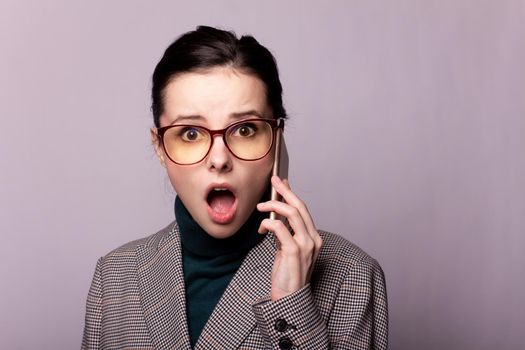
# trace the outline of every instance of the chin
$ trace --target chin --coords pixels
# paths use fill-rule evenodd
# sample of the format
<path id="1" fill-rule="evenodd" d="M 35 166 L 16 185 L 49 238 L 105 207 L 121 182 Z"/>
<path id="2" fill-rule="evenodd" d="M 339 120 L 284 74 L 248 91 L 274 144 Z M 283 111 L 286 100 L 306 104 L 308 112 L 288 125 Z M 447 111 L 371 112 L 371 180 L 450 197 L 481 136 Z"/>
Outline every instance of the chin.
<path id="1" fill-rule="evenodd" d="M 223 239 L 228 238 L 232 236 L 239 230 L 242 225 L 239 225 L 235 223 L 233 223 L 226 225 L 217 224 L 213 223 L 209 223 L 206 227 L 203 227 L 206 232 L 211 236 L 218 239 Z"/>

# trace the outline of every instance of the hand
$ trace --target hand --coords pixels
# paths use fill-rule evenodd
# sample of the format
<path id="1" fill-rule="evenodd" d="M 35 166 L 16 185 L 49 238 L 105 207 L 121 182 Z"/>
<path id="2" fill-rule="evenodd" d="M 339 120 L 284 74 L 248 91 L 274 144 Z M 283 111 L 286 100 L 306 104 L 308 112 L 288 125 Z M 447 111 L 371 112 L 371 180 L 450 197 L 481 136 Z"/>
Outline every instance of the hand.
<path id="1" fill-rule="evenodd" d="M 306 206 L 291 190 L 287 180 L 282 181 L 278 176 L 272 176 L 271 182 L 275 189 L 283 198 L 285 202 L 273 201 L 262 202 L 257 205 L 258 210 L 264 212 L 274 211 L 279 215 L 287 219 L 293 235 L 287 226 L 280 220 L 263 219 L 257 232 L 262 233 L 269 231 L 273 232 L 279 242 L 272 271 L 271 282 L 271 300 L 275 301 L 296 291 L 303 287 L 309 282 L 314 264 L 322 245 L 322 240 L 317 231 Z"/>

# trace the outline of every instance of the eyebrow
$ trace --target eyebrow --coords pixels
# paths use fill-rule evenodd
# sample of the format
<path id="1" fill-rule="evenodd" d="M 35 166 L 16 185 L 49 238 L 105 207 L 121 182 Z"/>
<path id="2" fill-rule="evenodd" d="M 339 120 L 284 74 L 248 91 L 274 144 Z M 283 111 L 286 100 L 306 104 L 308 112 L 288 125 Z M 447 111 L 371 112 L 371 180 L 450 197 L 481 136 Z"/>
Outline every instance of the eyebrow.
<path id="1" fill-rule="evenodd" d="M 247 110 L 249 111 L 237 112 L 232 113 L 229 115 L 229 119 L 239 119 L 248 116 L 252 116 L 260 118 L 264 118 L 262 114 L 259 112 L 255 110 Z M 170 125 L 174 125 L 182 121 L 204 121 L 207 119 L 206 118 L 200 115 L 178 115 Z"/>

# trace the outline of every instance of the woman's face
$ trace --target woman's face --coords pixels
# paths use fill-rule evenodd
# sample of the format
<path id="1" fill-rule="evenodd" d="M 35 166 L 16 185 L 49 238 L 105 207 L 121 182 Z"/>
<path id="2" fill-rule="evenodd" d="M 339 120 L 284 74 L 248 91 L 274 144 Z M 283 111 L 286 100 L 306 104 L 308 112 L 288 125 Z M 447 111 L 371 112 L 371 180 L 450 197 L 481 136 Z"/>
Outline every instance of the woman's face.
<path id="1" fill-rule="evenodd" d="M 255 161 L 244 161 L 233 156 L 224 143 L 222 137 L 215 136 L 211 150 L 203 160 L 193 165 L 179 165 L 168 159 L 156 137 L 156 130 L 152 128 L 152 137 L 160 162 L 166 169 L 172 185 L 191 215 L 206 232 L 215 238 L 226 238 L 236 233 L 253 211 L 261 198 L 268 185 L 273 162 L 273 150 L 263 158 Z M 176 124 L 188 124 L 202 126 L 213 130 L 222 129 L 234 122 L 251 117 L 273 118 L 272 112 L 267 103 L 264 83 L 256 77 L 228 67 L 219 67 L 203 72 L 182 73 L 170 81 L 164 92 L 164 112 L 160 118 L 161 127 Z M 234 194 L 221 199 L 222 193 L 213 188 L 227 188 Z"/>

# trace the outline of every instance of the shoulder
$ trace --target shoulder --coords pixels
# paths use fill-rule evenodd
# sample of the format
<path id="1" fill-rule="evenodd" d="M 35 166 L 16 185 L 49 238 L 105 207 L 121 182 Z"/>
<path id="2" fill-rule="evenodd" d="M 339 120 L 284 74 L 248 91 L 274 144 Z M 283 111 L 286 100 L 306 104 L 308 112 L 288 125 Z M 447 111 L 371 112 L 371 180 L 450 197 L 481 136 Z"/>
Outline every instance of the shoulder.
<path id="1" fill-rule="evenodd" d="M 345 238 L 337 234 L 321 230 L 317 230 L 323 240 L 323 245 L 316 262 L 316 268 L 332 275 L 338 275 L 343 278 L 355 274 L 371 276 L 376 275 L 382 276 L 383 272 L 381 267 L 377 260 L 372 257 L 359 247 Z"/>
<path id="2" fill-rule="evenodd" d="M 368 302 L 372 302 L 376 305 L 386 305 L 386 284 L 383 270 L 377 261 L 358 246 L 339 235 L 333 233 L 317 230 L 323 240 L 323 245 L 316 261 L 312 277 L 313 292 L 319 303 L 322 315 L 330 315 L 332 306 L 336 308 L 348 309 L 348 305 L 359 305 L 365 308 Z"/>
<path id="3" fill-rule="evenodd" d="M 134 259 L 136 252 L 139 247 L 144 247 L 148 249 L 157 250 L 177 229 L 177 225 L 175 220 L 168 225 L 155 233 L 139 239 L 128 242 L 111 251 L 100 258 L 100 262 L 107 264 L 109 263 L 127 260 L 126 258 L 130 258 Z"/>
<path id="4" fill-rule="evenodd" d="M 321 259 L 330 259 L 330 258 L 344 262 L 351 265 L 366 262 L 373 262 L 377 261 L 359 247 L 345 238 L 337 234 L 321 230 L 318 231 L 323 241 L 323 245 L 319 257 Z"/>
<path id="5" fill-rule="evenodd" d="M 320 234 L 324 242 L 316 265 L 317 275 L 312 275 L 313 283 L 313 292 L 321 315 L 327 320 L 332 345 L 337 348 L 349 348 L 356 344 L 363 344 L 359 348 L 387 349 L 388 323 L 388 308 L 386 284 L 383 271 L 377 261 L 356 245 L 336 234 L 321 231 Z"/>

